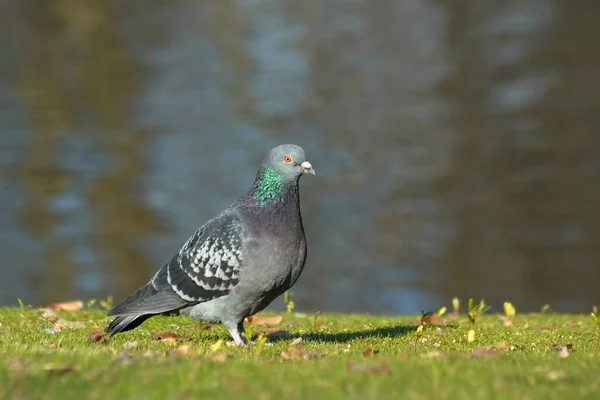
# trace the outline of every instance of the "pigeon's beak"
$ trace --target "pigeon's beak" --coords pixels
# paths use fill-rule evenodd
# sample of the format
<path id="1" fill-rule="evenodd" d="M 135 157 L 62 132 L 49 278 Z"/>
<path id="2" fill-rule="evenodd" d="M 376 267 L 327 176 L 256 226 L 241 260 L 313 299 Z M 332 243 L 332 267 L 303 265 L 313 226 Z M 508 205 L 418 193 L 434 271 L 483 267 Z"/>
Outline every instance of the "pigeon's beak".
<path id="1" fill-rule="evenodd" d="M 316 176 L 316 173 L 312 166 L 310 162 L 306 161 L 300 164 L 304 171 L 304 173 L 311 174 Z"/>

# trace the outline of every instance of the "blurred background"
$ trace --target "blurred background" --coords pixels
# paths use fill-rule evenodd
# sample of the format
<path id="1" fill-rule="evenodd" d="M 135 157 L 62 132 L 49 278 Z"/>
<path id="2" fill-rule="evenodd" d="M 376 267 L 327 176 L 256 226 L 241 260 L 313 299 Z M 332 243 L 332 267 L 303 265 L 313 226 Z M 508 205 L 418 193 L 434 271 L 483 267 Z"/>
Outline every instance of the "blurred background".
<path id="1" fill-rule="evenodd" d="M 144 283 L 185 241 L 192 232 L 250 188 L 260 160 L 271 147 L 288 141 L 303 146 L 319 176 L 301 179 L 302 208 L 309 248 L 307 267 L 292 292 L 298 311 L 414 313 L 450 304 L 451 297 L 485 299 L 497 312 L 508 299 L 521 311 L 538 311 L 545 303 L 560 311 L 588 312 L 600 299 L 600 1 L 544 0 L 471 1 L 425 0 L 368 1 L 188 0 L 3 0 L 0 4 L 0 252 L 1 256 L 0 305 L 15 305 L 17 297 L 34 306 L 64 300 L 114 297 L 118 300 Z M 281 298 L 271 308 L 281 309 Z"/>

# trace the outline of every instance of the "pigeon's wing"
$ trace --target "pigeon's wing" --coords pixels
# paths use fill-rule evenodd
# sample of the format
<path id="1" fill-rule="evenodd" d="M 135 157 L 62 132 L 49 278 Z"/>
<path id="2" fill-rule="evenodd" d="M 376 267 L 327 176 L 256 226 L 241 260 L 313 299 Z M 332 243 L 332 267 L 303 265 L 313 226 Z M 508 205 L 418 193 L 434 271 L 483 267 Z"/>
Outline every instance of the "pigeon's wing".
<path id="1" fill-rule="evenodd" d="M 176 255 L 158 271 L 148 284 L 138 290 L 110 311 L 108 315 L 126 315 L 148 313 L 164 313 L 187 306 L 211 300 L 226 295 L 239 281 L 240 269 L 243 259 L 241 248 L 245 230 L 239 217 L 233 213 L 222 213 L 205 224 L 192 235 Z"/>
<path id="2" fill-rule="evenodd" d="M 165 279 L 169 288 L 185 301 L 194 303 L 207 301 L 227 294 L 239 281 L 240 268 L 243 260 L 242 253 L 242 239 L 244 235 L 243 225 L 239 218 L 233 214 L 225 214 L 212 221 L 196 232 L 181 249 L 179 253 L 165 266 L 166 271 L 160 276 L 156 275 L 155 279 Z M 164 282 L 157 282 L 157 286 L 165 285 Z"/>

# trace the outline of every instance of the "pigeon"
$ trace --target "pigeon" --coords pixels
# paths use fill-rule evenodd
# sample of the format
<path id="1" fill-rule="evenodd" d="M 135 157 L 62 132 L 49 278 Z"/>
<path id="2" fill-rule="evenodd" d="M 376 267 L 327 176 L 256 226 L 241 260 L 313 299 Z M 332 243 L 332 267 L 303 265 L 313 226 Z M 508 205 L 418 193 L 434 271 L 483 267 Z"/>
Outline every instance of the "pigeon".
<path id="1" fill-rule="evenodd" d="M 285 144 L 274 148 L 263 159 L 253 184 L 248 191 L 224 210 L 195 231 L 175 255 L 158 270 L 148 283 L 138 289 L 109 311 L 107 315 L 117 317 L 104 329 L 109 336 L 134 329 L 149 318 L 159 315 L 182 315 L 210 323 L 221 323 L 229 332 L 235 346 L 247 345 L 244 335 L 244 319 L 266 308 L 272 301 L 292 287 L 298 279 L 305 265 L 307 254 L 307 246 L 300 209 L 298 179 L 304 174 L 317 175 L 302 148 L 292 144 Z"/>

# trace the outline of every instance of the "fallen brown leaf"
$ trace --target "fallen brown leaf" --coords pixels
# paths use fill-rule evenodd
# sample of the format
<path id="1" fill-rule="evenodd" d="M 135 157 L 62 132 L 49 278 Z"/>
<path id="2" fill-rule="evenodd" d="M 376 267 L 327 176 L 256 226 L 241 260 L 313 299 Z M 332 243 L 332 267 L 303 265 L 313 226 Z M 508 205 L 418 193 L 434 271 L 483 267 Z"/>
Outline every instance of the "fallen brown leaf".
<path id="1" fill-rule="evenodd" d="M 249 324 L 254 325 L 259 325 L 274 326 L 282 322 L 283 318 L 282 316 L 278 315 L 274 316 L 253 316 L 247 317 L 247 320 Z"/>
<path id="2" fill-rule="evenodd" d="M 421 318 L 421 324 L 426 325 L 430 325 L 435 323 L 437 319 L 437 314 L 433 313 L 429 313 Z"/>
<path id="3" fill-rule="evenodd" d="M 88 334 L 88 339 L 92 341 L 93 342 L 99 343 L 103 343 L 105 340 L 105 332 L 101 331 L 97 331 L 99 332 L 95 332 Z"/>
<path id="4" fill-rule="evenodd" d="M 580 321 L 569 321 L 564 325 L 571 327 L 580 327 L 582 324 L 582 322 Z"/>
<path id="5" fill-rule="evenodd" d="M 499 318 L 502 322 L 504 327 L 508 327 L 513 326 L 513 319 L 506 316 L 500 316 Z"/>
<path id="6" fill-rule="evenodd" d="M 554 331 L 555 329 L 550 327 L 544 326 L 538 326 L 540 327 L 536 327 L 535 329 L 541 331 Z"/>
<path id="7" fill-rule="evenodd" d="M 363 352 L 363 356 L 366 357 L 373 357 L 380 352 L 378 351 L 380 350 L 374 350 L 371 348 L 366 348 Z"/>
<path id="8" fill-rule="evenodd" d="M 371 364 L 365 364 L 347 363 L 347 370 L 351 372 L 362 373 L 388 374 L 392 374 L 392 371 L 390 367 L 384 364 L 377 365 Z"/>
<path id="9" fill-rule="evenodd" d="M 191 346 L 189 345 L 183 345 L 171 350 L 167 350 L 165 353 L 166 356 L 174 356 L 179 357 L 189 355 L 191 352 Z"/>
<path id="10" fill-rule="evenodd" d="M 46 307 L 54 311 L 60 310 L 73 312 L 74 311 L 78 311 L 82 309 L 84 305 L 82 301 L 78 300 L 74 301 L 53 303 Z"/>
<path id="11" fill-rule="evenodd" d="M 154 339 L 164 342 L 171 343 L 189 341 L 192 339 L 190 336 L 183 336 L 177 335 L 171 332 L 159 332 L 155 333 L 152 334 L 156 338 Z"/>
<path id="12" fill-rule="evenodd" d="M 316 358 L 320 355 L 314 352 L 310 352 L 296 346 L 289 346 L 286 352 L 281 352 L 281 357 L 285 360 L 305 359 L 306 360 Z"/>

